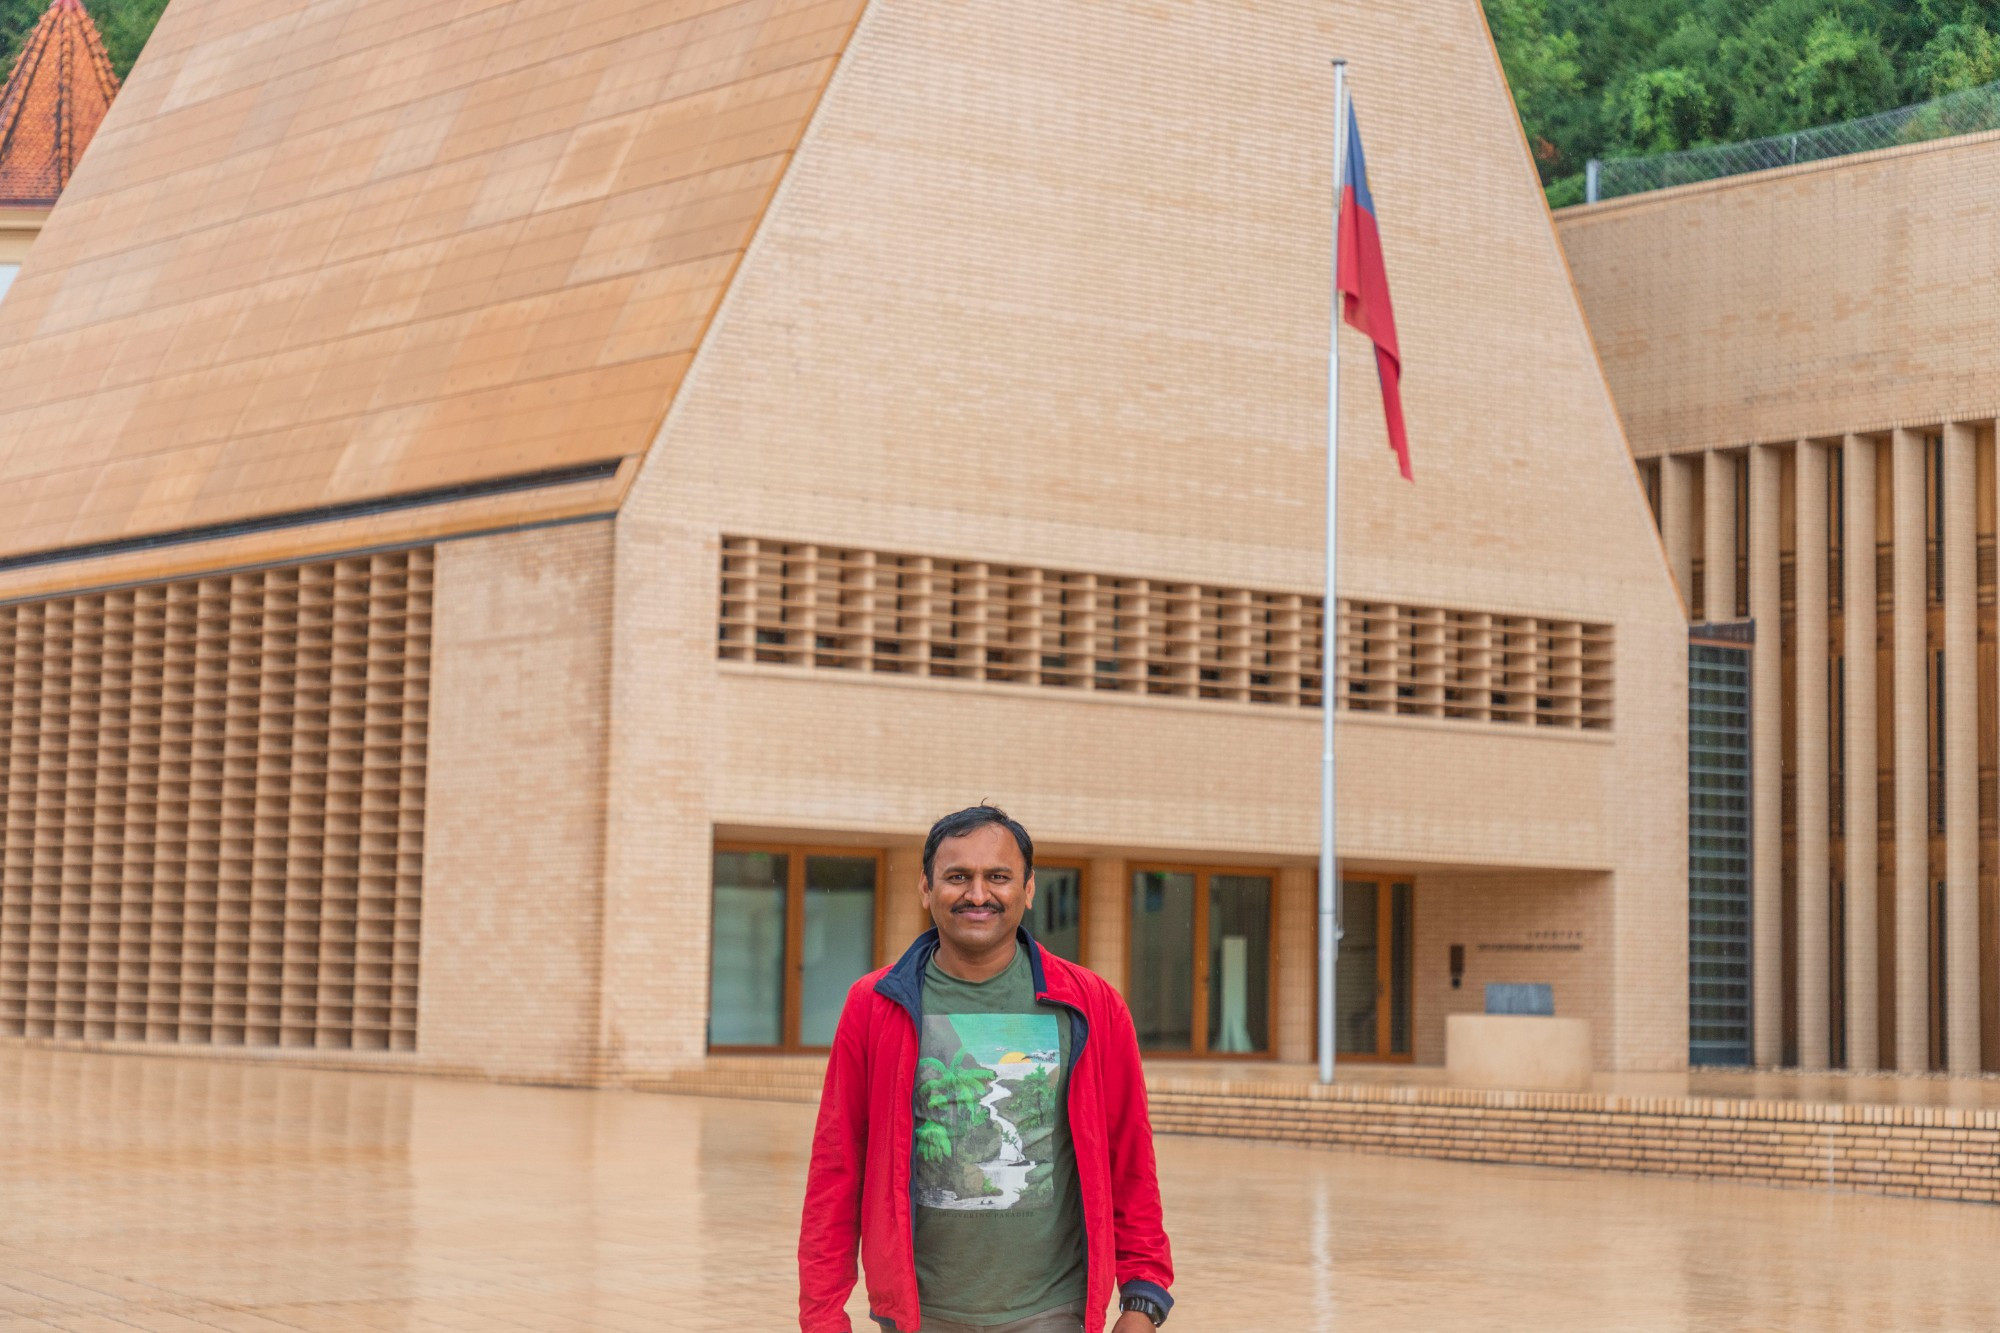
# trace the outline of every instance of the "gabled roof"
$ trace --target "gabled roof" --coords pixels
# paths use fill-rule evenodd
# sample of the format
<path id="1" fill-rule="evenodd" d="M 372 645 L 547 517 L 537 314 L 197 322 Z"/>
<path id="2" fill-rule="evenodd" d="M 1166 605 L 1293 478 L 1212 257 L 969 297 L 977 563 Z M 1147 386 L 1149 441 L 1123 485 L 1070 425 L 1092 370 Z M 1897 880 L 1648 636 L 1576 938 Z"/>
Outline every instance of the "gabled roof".
<path id="1" fill-rule="evenodd" d="M 436 535 L 478 504 L 488 524 L 615 509 L 626 480 L 652 441 L 853 29 L 864 0 L 179 0 L 168 8 L 0 309 L 0 583 L 11 594 L 24 557 L 58 578 L 103 552 L 180 542 L 147 575 L 203 566 L 243 526 L 290 522 L 287 552 L 304 552 L 336 516 L 393 510 L 400 528 L 370 532 L 374 542 Z"/>
<path id="2" fill-rule="evenodd" d="M 0 98 L 0 206 L 50 206 L 57 200 L 120 87 L 98 30 L 81 0 L 53 0 L 24 43 Z"/>

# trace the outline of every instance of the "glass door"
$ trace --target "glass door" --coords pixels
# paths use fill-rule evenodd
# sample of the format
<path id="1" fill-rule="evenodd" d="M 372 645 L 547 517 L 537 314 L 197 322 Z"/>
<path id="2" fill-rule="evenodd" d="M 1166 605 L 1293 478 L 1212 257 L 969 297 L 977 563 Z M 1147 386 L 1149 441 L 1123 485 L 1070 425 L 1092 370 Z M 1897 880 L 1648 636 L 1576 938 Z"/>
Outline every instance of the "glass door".
<path id="1" fill-rule="evenodd" d="M 1193 1017 L 1195 1005 L 1195 920 L 1198 877 L 1193 872 L 1149 870 L 1134 872 L 1129 949 L 1128 999 L 1142 1051 L 1194 1051 Z"/>
<path id="2" fill-rule="evenodd" d="M 1270 975 L 1269 965 L 1272 917 L 1272 882 L 1268 876 L 1215 873 L 1208 877 L 1205 987 L 1207 994 L 1206 1046 L 1209 1053 L 1250 1054 L 1269 1051 Z"/>
<path id="3" fill-rule="evenodd" d="M 1374 879 L 1344 879 L 1341 885 L 1340 918 L 1342 929 L 1336 977 L 1335 1016 L 1337 1051 L 1344 1056 L 1407 1061 L 1412 1054 L 1413 888 L 1409 883 Z"/>
<path id="4" fill-rule="evenodd" d="M 709 1048 L 778 1051 L 823 1048 L 829 1045 L 849 986 L 873 967 L 876 950 L 875 892 L 881 873 L 878 853 L 719 846 L 715 851 L 710 995 Z"/>
<path id="5" fill-rule="evenodd" d="M 787 915 L 790 858 L 783 853 L 718 851 L 715 856 L 709 1041 L 712 1046 L 776 1047 L 784 1043 Z"/>
<path id="6" fill-rule="evenodd" d="M 872 856 L 809 855 L 804 858 L 802 941 L 798 990 L 800 996 L 796 1044 L 806 1047 L 830 1047 L 848 988 L 874 966 L 876 859 Z"/>
<path id="7" fill-rule="evenodd" d="M 1034 906 L 1025 922 L 1038 944 L 1067 961 L 1080 962 L 1082 957 L 1082 866 L 1038 861 L 1034 873 L 1036 893 Z"/>
<path id="8" fill-rule="evenodd" d="M 1204 1055 L 1262 1055 L 1270 1052 L 1272 922 L 1274 907 L 1273 880 L 1269 872 L 1176 868 L 1138 869 L 1133 874 L 1128 995 L 1142 1051 Z"/>

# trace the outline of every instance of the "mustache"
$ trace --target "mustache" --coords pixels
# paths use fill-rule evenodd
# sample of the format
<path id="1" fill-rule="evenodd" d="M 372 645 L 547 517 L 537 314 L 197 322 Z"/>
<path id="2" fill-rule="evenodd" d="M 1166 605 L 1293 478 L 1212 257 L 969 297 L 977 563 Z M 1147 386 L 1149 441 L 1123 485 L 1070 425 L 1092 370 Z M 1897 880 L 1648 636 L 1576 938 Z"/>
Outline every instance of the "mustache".
<path id="1" fill-rule="evenodd" d="M 989 910 L 998 912 L 1003 910 L 1000 904 L 994 902 L 968 903 L 962 902 L 951 909 L 953 914 L 962 913 L 977 910 Z"/>

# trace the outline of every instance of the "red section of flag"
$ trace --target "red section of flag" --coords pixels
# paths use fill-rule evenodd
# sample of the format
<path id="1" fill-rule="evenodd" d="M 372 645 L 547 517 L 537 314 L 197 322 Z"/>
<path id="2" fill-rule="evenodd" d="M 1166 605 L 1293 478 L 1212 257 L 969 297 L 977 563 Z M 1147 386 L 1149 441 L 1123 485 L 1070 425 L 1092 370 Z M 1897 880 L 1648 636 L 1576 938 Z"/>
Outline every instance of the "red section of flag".
<path id="1" fill-rule="evenodd" d="M 1413 479 L 1400 394 L 1401 367 L 1393 311 L 1372 196 L 1368 183 L 1358 124 L 1350 105 L 1347 125 L 1348 143 L 1340 192 L 1337 287 L 1343 295 L 1344 320 L 1374 342 L 1390 446 L 1396 453 L 1403 478 Z"/>

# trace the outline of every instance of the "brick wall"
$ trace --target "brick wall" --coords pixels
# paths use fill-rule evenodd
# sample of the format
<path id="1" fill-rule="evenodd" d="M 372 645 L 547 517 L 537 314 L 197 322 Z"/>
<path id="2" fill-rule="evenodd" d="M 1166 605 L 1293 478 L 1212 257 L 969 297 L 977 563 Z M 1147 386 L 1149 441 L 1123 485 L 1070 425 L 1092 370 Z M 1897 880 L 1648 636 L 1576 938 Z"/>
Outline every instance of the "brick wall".
<path id="1" fill-rule="evenodd" d="M 1415 1060 L 1422 1065 L 1445 1062 L 1445 1018 L 1452 1013 L 1483 1013 L 1487 983 L 1547 983 L 1553 987 L 1557 1015 L 1590 1021 L 1595 1064 L 1608 1068 L 1617 1031 L 1618 996 L 1612 983 L 1613 889 L 1610 876 L 1554 872 L 1436 872 L 1416 876 L 1415 943 Z M 1464 945 L 1466 968 L 1460 989 L 1451 989 L 1449 961 L 1452 944 Z"/>
<path id="2" fill-rule="evenodd" d="M 1148 1082 L 1156 1132 L 1274 1140 L 1380 1154 L 1671 1175 L 1990 1203 L 2000 1202 L 2000 1113 L 1956 1108 L 1906 1107 L 1368 1087 L 1225 1089 L 1155 1075 Z"/>
<path id="3" fill-rule="evenodd" d="M 1993 371 L 1988 314 L 1997 296 L 1991 218 L 2000 198 L 2000 137 L 1979 135 L 1860 155 L 1563 210 L 1558 228 L 1633 450 L 1642 457 L 1690 449 L 1881 431 L 1899 425 L 2000 416 L 2000 380 Z"/>
<path id="4" fill-rule="evenodd" d="M 598 1004 L 607 749 L 612 533 L 601 523 L 444 544 L 437 554 L 422 974 L 418 1054 L 422 1062 L 509 1078 L 587 1082 L 599 1074 Z"/>
<path id="5" fill-rule="evenodd" d="M 1247 706 L 1067 698 L 945 683 L 787 676 L 715 662 L 715 563 L 722 533 L 1311 592 L 1320 570 L 1331 86 L 1322 60 L 1329 15 L 1312 3 L 1163 10 L 1135 3 L 1079 7 L 1046 1 L 1013 8 L 874 6 L 864 16 L 621 515 L 613 818 L 637 919 L 702 938 L 708 886 L 702 836 L 709 827 L 913 839 L 941 810 L 989 796 L 1026 821 L 1043 843 L 1116 854 L 1296 865 L 1316 852 L 1318 718 Z M 1350 340 L 1342 568 L 1351 595 L 1608 621 L 1616 630 L 1617 720 L 1609 737 L 1553 736 L 1472 723 L 1343 722 L 1342 853 L 1386 866 L 1543 867 L 1598 875 L 1600 946 L 1630 983 L 1600 1005 L 1606 1059 L 1623 1067 L 1670 1068 L 1685 1059 L 1683 623 L 1479 15 L 1467 0 L 1342 8 L 1336 36 L 1354 65 L 1401 326 L 1418 484 L 1396 479 L 1363 346 Z M 696 959 L 663 966 L 636 950 L 607 1007 L 659 1037 L 664 1066 L 700 1048 L 673 996 L 699 996 Z M 1122 974 L 1119 885 L 1092 883 L 1091 959 Z M 1295 939 L 1279 961 L 1287 1007 L 1309 1004 Z M 1295 1056 L 1307 1045 L 1299 1014 L 1280 1014 L 1280 1043 Z"/>
<path id="6" fill-rule="evenodd" d="M 448 543 L 440 558 L 420 1058 L 502 1077 L 646 1080 L 697 1062 L 705 1048 L 712 840 L 722 831 L 905 846 L 942 810 L 989 796 L 1092 865 L 1090 960 L 1122 978 L 1127 865 L 1157 856 L 1296 869 L 1317 852 L 1318 719 L 1305 711 L 876 680 L 804 679 L 716 663 L 717 545 L 725 532 L 1310 594 L 1320 581 L 1329 219 L 1330 48 L 1352 57 L 1402 333 L 1417 485 L 1394 476 L 1364 343 L 1347 334 L 1342 589 L 1350 596 L 1614 625 L 1614 727 L 1592 735 L 1398 717 L 1343 721 L 1342 855 L 1391 870 L 1506 869 L 1595 876 L 1596 890 L 1558 901 L 1599 926 L 1616 995 L 1601 1005 L 1605 1061 L 1623 1068 L 1674 1067 L 1685 1057 L 1685 658 L 1682 621 L 1479 12 L 1472 0 L 1187 5 L 1030 3 L 1014 6 L 872 5 L 864 16 L 615 523 Z M 1297 882 L 1281 887 L 1279 1045 L 1299 1055 L 1310 988 Z M 1465 888 L 1429 914 L 1442 925 L 1457 902 L 1506 901 L 1505 888 Z M 589 413 L 559 423 L 581 458 L 590 455 Z"/>

